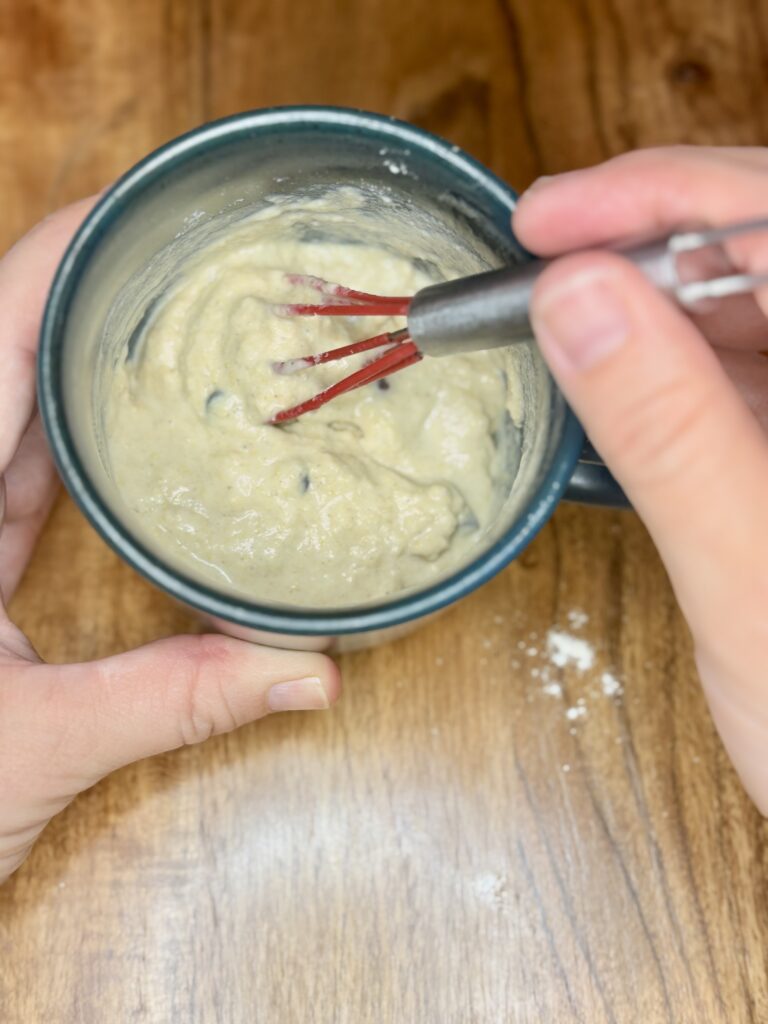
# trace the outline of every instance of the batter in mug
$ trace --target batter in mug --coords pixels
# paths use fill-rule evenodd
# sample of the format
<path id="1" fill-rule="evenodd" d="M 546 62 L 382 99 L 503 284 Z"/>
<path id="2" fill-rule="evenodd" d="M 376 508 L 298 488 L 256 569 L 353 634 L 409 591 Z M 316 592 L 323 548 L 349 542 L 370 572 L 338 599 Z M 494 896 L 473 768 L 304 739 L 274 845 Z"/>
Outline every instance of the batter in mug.
<path id="1" fill-rule="evenodd" d="M 243 220 L 189 258 L 149 321 L 137 345 L 112 373 L 104 410 L 108 455 L 115 484 L 149 543 L 215 586 L 259 601 L 323 608 L 357 605 L 434 582 L 470 557 L 508 492 L 513 433 L 507 426 L 521 415 L 513 352 L 499 350 L 425 360 L 398 374 L 345 395 L 300 419 L 276 428 L 265 421 L 276 411 L 293 405 L 362 365 L 365 355 L 287 375 L 276 374 L 272 364 L 403 326 L 402 319 L 286 317 L 279 307 L 288 302 L 317 301 L 316 292 L 291 283 L 288 275 L 301 272 L 381 294 L 411 294 L 434 280 L 421 265 L 382 247 L 306 238 L 298 228 L 306 221 L 307 207 L 287 205 Z"/>

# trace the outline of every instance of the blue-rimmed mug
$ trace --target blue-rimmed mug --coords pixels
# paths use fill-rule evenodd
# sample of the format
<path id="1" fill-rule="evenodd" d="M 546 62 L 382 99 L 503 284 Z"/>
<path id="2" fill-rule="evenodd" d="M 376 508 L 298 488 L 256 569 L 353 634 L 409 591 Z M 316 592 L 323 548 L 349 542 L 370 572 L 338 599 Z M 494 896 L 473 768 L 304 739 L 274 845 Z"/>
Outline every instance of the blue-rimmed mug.
<path id="1" fill-rule="evenodd" d="M 507 185 L 456 146 L 414 126 L 387 117 L 349 109 L 321 107 L 290 107 L 249 112 L 205 125 L 169 143 L 142 160 L 102 196 L 73 239 L 54 278 L 43 322 L 38 365 L 38 399 L 56 463 L 71 495 L 100 534 L 137 572 L 233 634 L 289 646 L 363 646 L 400 633 L 476 589 L 515 558 L 549 518 L 561 498 L 611 505 L 623 503 L 623 496 L 584 438 L 583 431 L 551 379 L 532 340 L 522 353 L 523 417 L 519 426 L 521 459 L 511 493 L 492 528 L 467 563 L 437 583 L 360 606 L 325 609 L 264 603 L 212 585 L 134 531 L 111 478 L 102 426 L 103 375 L 116 358 L 124 358 L 180 262 L 204 241 L 210 228 L 249 215 L 269 203 L 348 185 L 380 198 L 378 216 L 391 218 L 393 239 L 398 236 L 396 219 L 416 210 L 437 225 L 445 243 L 468 259 L 466 272 L 528 258 L 512 236 L 510 220 L 517 196 Z"/>

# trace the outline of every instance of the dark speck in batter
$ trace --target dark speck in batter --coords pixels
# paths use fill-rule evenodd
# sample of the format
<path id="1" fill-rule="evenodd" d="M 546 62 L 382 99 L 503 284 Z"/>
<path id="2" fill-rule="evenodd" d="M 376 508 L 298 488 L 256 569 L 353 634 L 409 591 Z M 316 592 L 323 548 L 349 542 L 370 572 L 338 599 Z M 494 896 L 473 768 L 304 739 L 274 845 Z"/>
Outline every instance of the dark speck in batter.
<path id="1" fill-rule="evenodd" d="M 205 405 L 205 411 L 209 412 L 213 404 L 219 399 L 224 396 L 224 392 L 220 389 L 216 389 L 209 394 L 206 400 Z"/>

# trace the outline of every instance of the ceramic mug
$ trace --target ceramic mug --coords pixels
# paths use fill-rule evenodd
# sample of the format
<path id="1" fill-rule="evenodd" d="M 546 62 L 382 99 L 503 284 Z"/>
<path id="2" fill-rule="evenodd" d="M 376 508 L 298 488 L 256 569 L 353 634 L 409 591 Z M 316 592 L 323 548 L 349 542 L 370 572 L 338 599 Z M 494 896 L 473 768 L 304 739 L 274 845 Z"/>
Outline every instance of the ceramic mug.
<path id="1" fill-rule="evenodd" d="M 131 530 L 110 474 L 101 419 L 104 373 L 130 350 L 181 261 L 223 223 L 234 222 L 286 196 L 313 196 L 347 184 L 371 196 L 371 217 L 384 218 L 394 239 L 399 216 L 431 224 L 430 247 L 441 237 L 446 259 L 459 258 L 467 273 L 527 257 L 512 235 L 510 220 L 517 196 L 507 185 L 456 146 L 414 126 L 384 116 L 343 108 L 295 107 L 248 112 L 205 125 L 164 145 L 135 166 L 102 196 L 73 239 L 55 275 L 44 316 L 38 362 L 38 398 L 56 464 L 71 495 L 101 536 L 137 571 L 232 634 L 284 646 L 323 648 L 364 646 L 406 631 L 483 584 L 515 558 L 547 521 L 561 499 L 608 505 L 626 504 L 621 491 L 592 449 L 531 341 L 521 354 L 524 410 L 519 430 L 520 461 L 512 489 L 488 535 L 467 563 L 436 583 L 358 606 L 329 609 L 287 606 L 246 599 L 199 578 Z M 349 224 L 349 244 L 366 233 L 363 220 Z"/>

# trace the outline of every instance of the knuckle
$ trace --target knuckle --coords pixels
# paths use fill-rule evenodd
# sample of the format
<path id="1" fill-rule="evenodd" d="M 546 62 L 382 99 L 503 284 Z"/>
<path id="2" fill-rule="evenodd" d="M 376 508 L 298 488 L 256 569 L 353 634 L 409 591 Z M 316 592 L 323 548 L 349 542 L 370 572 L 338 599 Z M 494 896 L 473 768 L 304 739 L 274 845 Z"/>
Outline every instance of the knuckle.
<path id="1" fill-rule="evenodd" d="M 221 634 L 207 633 L 194 638 L 196 650 L 195 654 L 198 661 L 202 664 L 225 667 L 234 660 L 239 643 L 231 638 Z"/>
<path id="2" fill-rule="evenodd" d="M 183 682 L 180 689 L 179 726 L 180 745 L 189 746 L 203 742 L 213 736 L 236 728 L 239 723 L 228 700 L 227 683 L 232 677 L 234 653 L 231 639 L 213 635 L 206 635 L 195 639 L 186 653 Z"/>

